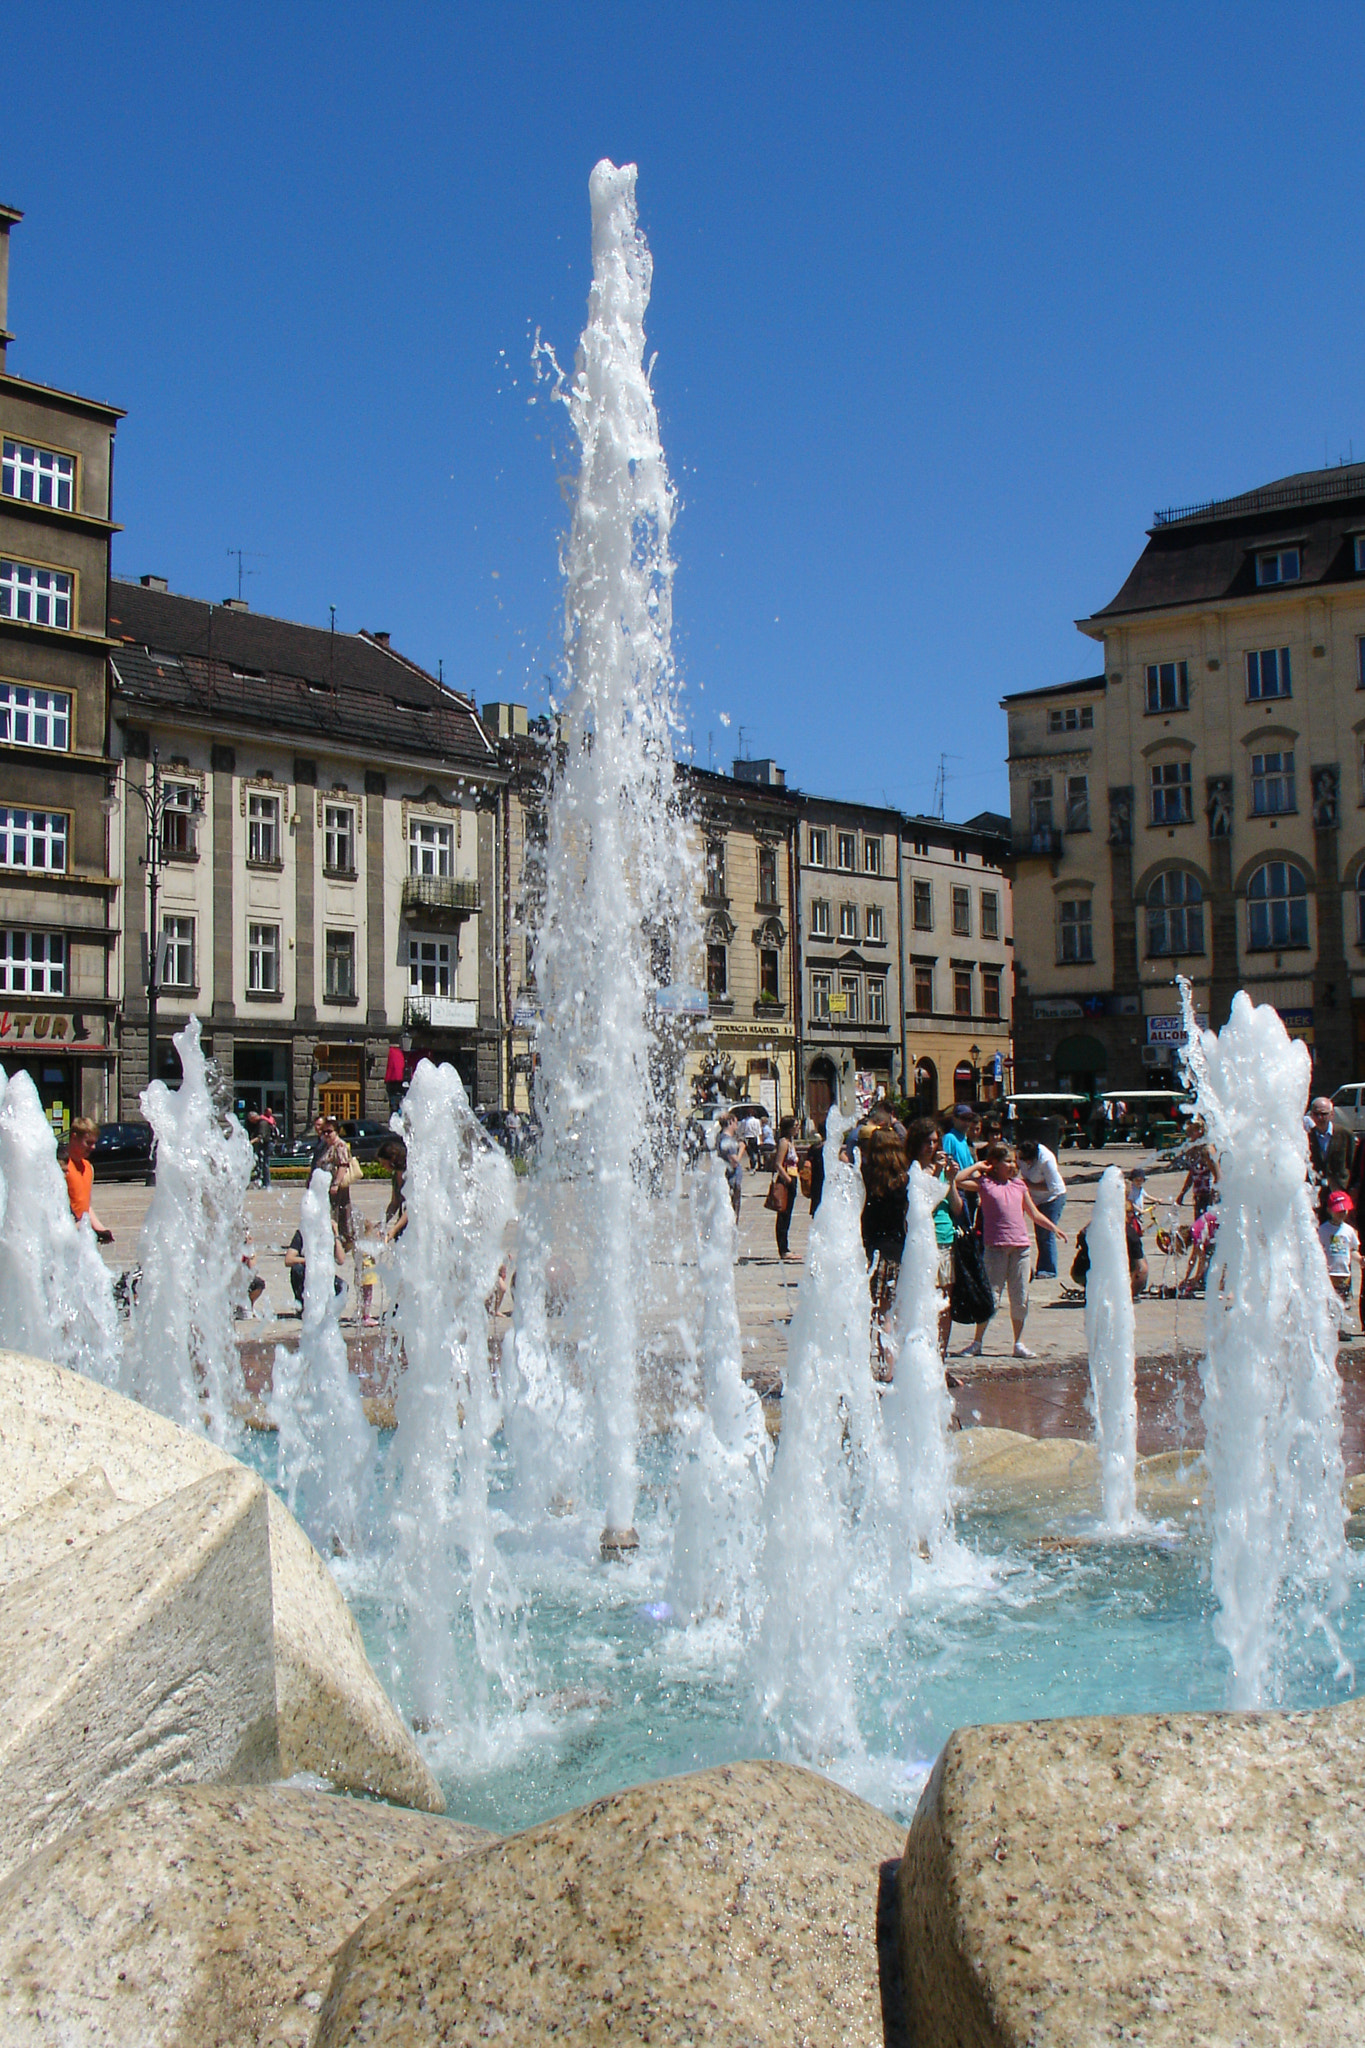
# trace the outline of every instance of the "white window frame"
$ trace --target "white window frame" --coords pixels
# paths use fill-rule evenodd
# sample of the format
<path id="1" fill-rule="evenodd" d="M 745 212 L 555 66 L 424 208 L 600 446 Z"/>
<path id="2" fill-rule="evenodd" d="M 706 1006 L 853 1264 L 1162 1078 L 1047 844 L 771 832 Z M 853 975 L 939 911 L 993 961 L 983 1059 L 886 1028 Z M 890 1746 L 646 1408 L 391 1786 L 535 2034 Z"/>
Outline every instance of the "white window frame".
<path id="1" fill-rule="evenodd" d="M 1294 749 L 1282 749 L 1277 752 L 1252 755 L 1251 766 L 1252 816 L 1290 816 L 1296 812 L 1295 763 Z"/>
<path id="2" fill-rule="evenodd" d="M 48 751 L 66 752 L 70 750 L 72 693 L 11 682 L 0 682 L 0 742 Z"/>
<path id="3" fill-rule="evenodd" d="M 833 978 L 831 973 L 826 971 L 813 971 L 811 975 L 811 1011 L 813 1020 L 828 1022 L 830 1017 L 830 1000 L 832 993 Z"/>
<path id="4" fill-rule="evenodd" d="M 881 837 L 877 835 L 869 835 L 865 838 L 864 849 L 864 870 L 867 874 L 880 876 L 883 871 L 882 858 L 883 850 Z"/>
<path id="5" fill-rule="evenodd" d="M 710 838 L 705 843 L 705 866 L 704 887 L 707 900 L 723 899 L 727 896 L 726 879 L 727 872 L 726 855 L 726 844 L 724 838 Z"/>
<path id="6" fill-rule="evenodd" d="M 1189 706 L 1188 663 L 1183 660 L 1146 665 L 1146 713 L 1152 715 L 1187 710 Z"/>
<path id="7" fill-rule="evenodd" d="M 758 903 L 766 907 L 775 907 L 779 900 L 778 890 L 779 884 L 777 858 L 777 848 L 760 845 L 757 852 Z"/>
<path id="8" fill-rule="evenodd" d="M 846 873 L 855 872 L 857 863 L 857 832 L 839 830 L 836 845 L 838 871 Z"/>
<path id="9" fill-rule="evenodd" d="M 860 1022 L 860 983 L 861 977 L 855 974 L 841 974 L 839 992 L 846 1000 L 845 1022 L 851 1025 Z"/>
<path id="10" fill-rule="evenodd" d="M 831 936 L 831 905 L 828 899 L 813 898 L 811 902 L 811 918 L 810 933 L 812 938 L 828 940 Z"/>
<path id="11" fill-rule="evenodd" d="M 448 820 L 414 817 L 409 820 L 408 835 L 408 872 L 410 878 L 449 879 L 454 873 L 454 827 Z"/>
<path id="12" fill-rule="evenodd" d="M 409 993 L 412 997 L 454 998 L 456 991 L 459 960 L 458 940 L 454 936 L 432 933 L 412 933 L 408 940 L 408 971 Z M 434 985 L 430 987 L 423 985 L 428 974 Z"/>
<path id="13" fill-rule="evenodd" d="M 1300 582 L 1302 574 L 1302 549 L 1298 544 L 1256 554 L 1256 583 L 1260 588 Z"/>
<path id="14" fill-rule="evenodd" d="M 1171 869 L 1157 876 L 1147 891 L 1147 951 L 1150 958 L 1165 958 L 1204 954 L 1204 897 L 1197 875 L 1186 869 Z"/>
<path id="15" fill-rule="evenodd" d="M 1152 763 L 1150 773 L 1150 823 L 1154 826 L 1170 826 L 1192 822 L 1192 780 L 1191 763 L 1187 758 Z"/>
<path id="16" fill-rule="evenodd" d="M 954 1016 L 961 1018 L 970 1018 L 975 1014 L 974 1007 L 973 970 L 969 967 L 955 966 L 951 968 L 953 980 Z M 965 977 L 966 987 L 966 1004 L 965 1008 L 960 1005 L 961 983 Z"/>
<path id="17" fill-rule="evenodd" d="M 67 988 L 68 949 L 65 934 L 3 927 L 0 931 L 0 993 L 9 996 L 32 996 L 63 997 Z"/>
<path id="18" fill-rule="evenodd" d="M 324 994 L 330 1001 L 344 1003 L 355 1003 L 358 999 L 357 952 L 356 933 L 352 928 L 324 927 Z M 334 964 L 344 960 L 348 965 L 349 986 L 341 989 L 335 985 Z M 344 946 L 336 945 L 337 941 L 346 941 Z"/>
<path id="19" fill-rule="evenodd" d="M 1000 939 L 999 905 L 999 892 L 994 890 L 982 890 L 980 896 L 980 934 L 983 939 Z"/>
<path id="20" fill-rule="evenodd" d="M 883 907 L 880 905 L 872 904 L 865 907 L 865 940 L 870 943 L 885 943 Z"/>
<path id="21" fill-rule="evenodd" d="M 67 630 L 71 629 L 74 580 L 72 573 L 4 557 L 0 562 L 0 615 L 19 622 Z"/>
<path id="22" fill-rule="evenodd" d="M 1093 903 L 1090 896 L 1058 900 L 1058 956 L 1060 964 L 1092 964 L 1094 959 L 1093 932 Z"/>
<path id="23" fill-rule="evenodd" d="M 811 826 L 809 830 L 808 848 L 809 852 L 809 866 L 827 870 L 829 866 L 828 828 Z"/>
<path id="24" fill-rule="evenodd" d="M 1247 701 L 1253 702 L 1289 700 L 1292 696 L 1292 667 L 1289 647 L 1247 651 L 1245 657 Z M 1266 687 L 1268 677 L 1272 687 Z"/>
<path id="25" fill-rule="evenodd" d="M 0 495 L 19 501 L 68 512 L 74 510 L 75 460 L 71 455 L 24 442 L 5 436 L 0 454 Z"/>
<path id="26" fill-rule="evenodd" d="M 199 787 L 189 782 L 163 781 L 162 786 L 162 851 L 171 855 L 191 856 L 197 854 L 197 832 L 202 803 Z"/>
<path id="27" fill-rule="evenodd" d="M 247 790 L 248 861 L 255 865 L 276 866 L 281 865 L 280 838 L 280 799 L 277 794 L 255 790 Z"/>
<path id="28" fill-rule="evenodd" d="M 867 1021 L 869 1025 L 884 1025 L 886 1021 L 886 980 L 884 976 L 871 974 L 866 977 Z"/>
<path id="29" fill-rule="evenodd" d="M 168 989 L 192 989 L 197 986 L 195 978 L 196 922 L 195 917 L 166 912 L 162 916 L 159 985 Z"/>
<path id="30" fill-rule="evenodd" d="M 971 936 L 971 891 L 967 885 L 952 885 L 952 919 L 951 928 L 953 936 Z"/>
<path id="31" fill-rule="evenodd" d="M 1002 1017 L 1002 994 L 1003 972 L 999 967 L 981 967 L 981 1014 L 983 1018 L 998 1020 Z M 992 1008 L 989 998 L 992 989 L 994 994 L 994 1007 Z"/>
<path id="32" fill-rule="evenodd" d="M 331 874 L 348 875 L 356 873 L 357 825 L 356 807 L 351 804 L 326 801 L 324 805 L 324 871 Z M 343 852 L 348 852 L 348 859 L 339 858 Z"/>
<path id="33" fill-rule="evenodd" d="M 916 1015 L 932 1015 L 934 1011 L 934 967 L 932 963 L 920 961 L 912 963 L 912 990 L 914 1007 L 912 1013 Z M 922 1007 L 920 1003 L 921 985 L 921 977 L 927 978 L 928 1004 Z"/>
<path id="34" fill-rule="evenodd" d="M 839 934 L 840 941 L 850 941 L 854 943 L 858 942 L 858 906 L 853 903 L 840 903 Z"/>
<path id="35" fill-rule="evenodd" d="M 1053 806 L 1053 778 L 1049 776 L 1031 778 L 1029 789 L 1029 837 L 1035 840 L 1044 836 L 1051 837 L 1055 830 L 1055 822 Z"/>
<path id="36" fill-rule="evenodd" d="M 1308 912 L 1308 891 L 1306 878 L 1294 860 L 1280 860 L 1262 862 L 1249 879 L 1247 888 L 1248 948 L 1253 951 L 1285 950 L 1309 946 L 1311 939 Z M 1253 896 L 1252 888 L 1259 876 L 1277 869 L 1284 870 L 1285 892 Z M 1276 929 L 1275 906 L 1284 906 L 1281 931 Z M 1290 876 L 1296 877 L 1300 886 L 1294 890 Z M 1261 934 L 1256 929 L 1258 913 L 1262 923 Z"/>
<path id="37" fill-rule="evenodd" d="M 709 938 L 706 942 L 707 995 L 712 1000 L 728 1002 L 730 998 L 730 990 L 728 970 L 728 945 L 723 939 Z M 721 970 L 715 977 L 720 986 L 712 987 L 713 968 Z"/>
<path id="38" fill-rule="evenodd" d="M 1090 705 L 1078 707 L 1067 707 L 1050 710 L 1048 716 L 1048 729 L 1050 733 L 1083 729 L 1093 729 L 1094 719 L 1094 708 Z"/>
<path id="39" fill-rule="evenodd" d="M 912 929 L 931 932 L 934 928 L 933 893 L 932 879 L 912 878 Z M 926 914 L 921 920 L 921 902 Z"/>
<path id="40" fill-rule="evenodd" d="M 1066 833 L 1088 832 L 1090 828 L 1088 774 L 1066 776 Z"/>
<path id="41" fill-rule="evenodd" d="M 247 926 L 247 993 L 254 995 L 278 995 L 281 991 L 280 973 L 281 969 L 280 925 L 276 923 L 260 923 L 252 921 Z"/>
<path id="42" fill-rule="evenodd" d="M 10 806 L 0 806 L 0 867 L 41 872 L 67 873 L 71 815 L 64 812 L 42 811 Z M 35 858 L 35 852 L 42 852 L 44 858 Z"/>

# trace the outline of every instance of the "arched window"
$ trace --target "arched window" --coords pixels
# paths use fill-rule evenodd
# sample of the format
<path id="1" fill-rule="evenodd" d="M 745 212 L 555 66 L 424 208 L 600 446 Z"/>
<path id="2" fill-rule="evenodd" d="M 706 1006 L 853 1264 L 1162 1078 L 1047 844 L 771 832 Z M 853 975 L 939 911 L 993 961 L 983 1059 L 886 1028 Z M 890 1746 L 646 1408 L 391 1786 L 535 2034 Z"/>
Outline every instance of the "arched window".
<path id="1" fill-rule="evenodd" d="M 1148 954 L 1154 956 L 1172 956 L 1204 953 L 1204 924 L 1201 886 L 1196 876 L 1188 871 L 1171 870 L 1156 877 L 1147 893 Z"/>
<path id="2" fill-rule="evenodd" d="M 1279 861 L 1265 863 L 1252 874 L 1247 890 L 1250 946 L 1253 950 L 1308 946 L 1307 882 L 1301 871 L 1290 863 Z"/>

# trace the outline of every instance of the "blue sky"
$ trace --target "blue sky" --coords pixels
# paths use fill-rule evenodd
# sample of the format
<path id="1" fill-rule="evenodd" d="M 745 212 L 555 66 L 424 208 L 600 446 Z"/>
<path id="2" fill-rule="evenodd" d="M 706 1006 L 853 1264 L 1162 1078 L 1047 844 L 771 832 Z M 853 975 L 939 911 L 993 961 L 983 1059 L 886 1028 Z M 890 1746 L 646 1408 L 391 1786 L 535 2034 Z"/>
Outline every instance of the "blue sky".
<path id="1" fill-rule="evenodd" d="M 675 646 L 699 759 L 772 753 L 805 788 L 928 810 L 944 752 L 950 817 L 1005 802 L 1003 693 L 1094 672 L 1098 656 L 1072 622 L 1110 599 L 1138 551 L 1154 508 L 1234 491 L 1365 448 L 1359 311 L 1364 19 L 1347 7 L 896 5 L 476 6 L 196 5 L 88 5 L 28 13 L 8 42 L 27 84 L 8 96 L 0 199 L 26 210 L 11 256 L 12 371 L 119 403 L 115 567 L 208 599 L 234 593 L 240 546 L 252 605 L 287 617 L 375 628 L 476 697 L 542 701 L 558 654 L 565 428 L 530 372 L 535 328 L 571 359 L 590 280 L 587 174 L 599 156 L 638 162 L 641 217 L 656 260 L 649 326 L 666 448 L 679 494 Z"/>

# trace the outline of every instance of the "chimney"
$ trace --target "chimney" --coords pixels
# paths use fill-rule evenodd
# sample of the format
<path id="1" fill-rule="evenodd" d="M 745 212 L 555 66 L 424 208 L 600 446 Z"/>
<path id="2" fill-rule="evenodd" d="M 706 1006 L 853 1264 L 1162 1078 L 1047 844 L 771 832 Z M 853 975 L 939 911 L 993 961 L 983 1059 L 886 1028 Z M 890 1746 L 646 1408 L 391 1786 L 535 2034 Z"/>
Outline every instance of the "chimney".
<path id="1" fill-rule="evenodd" d="M 140 577 L 140 583 L 142 587 L 153 591 L 168 592 L 168 582 L 166 578 L 156 575 L 146 574 Z"/>
<path id="2" fill-rule="evenodd" d="M 735 780 L 757 785 L 773 787 L 785 787 L 785 771 L 771 758 L 756 759 L 736 759 L 733 764 L 733 776 Z"/>
<path id="3" fill-rule="evenodd" d="M 504 739 L 527 736 L 527 710 L 524 705 L 508 702 L 489 702 L 482 707 L 482 723 L 495 737 Z"/>
<path id="4" fill-rule="evenodd" d="M 7 344 L 15 337 L 7 330 L 8 302 L 9 241 L 11 228 L 24 218 L 22 211 L 0 204 L 0 374 L 6 371 Z"/>
<path id="5" fill-rule="evenodd" d="M 371 636 L 376 643 L 387 650 L 390 644 L 390 631 L 381 631 L 375 630 Z"/>
<path id="6" fill-rule="evenodd" d="M 222 602 L 222 608 L 242 612 L 249 611 L 249 603 L 242 597 L 227 597 Z"/>

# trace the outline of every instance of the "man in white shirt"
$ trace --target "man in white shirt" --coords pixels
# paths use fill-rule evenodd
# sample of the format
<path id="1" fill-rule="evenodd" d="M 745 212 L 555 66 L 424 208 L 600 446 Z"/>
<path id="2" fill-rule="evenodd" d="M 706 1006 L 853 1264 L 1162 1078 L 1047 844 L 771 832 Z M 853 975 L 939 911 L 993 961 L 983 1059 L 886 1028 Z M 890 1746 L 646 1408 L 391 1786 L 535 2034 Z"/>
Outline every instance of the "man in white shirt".
<path id="1" fill-rule="evenodd" d="M 751 1113 L 740 1122 L 738 1134 L 744 1143 L 748 1152 L 751 1171 L 758 1171 L 760 1165 L 762 1133 L 762 1128 L 758 1115 Z"/>
<path id="2" fill-rule="evenodd" d="M 1054 1154 L 1050 1149 L 1032 1141 L 1023 1141 L 1017 1148 L 1019 1171 L 1037 1208 L 1053 1224 L 1059 1224 L 1066 1205 L 1066 1186 Z M 1039 1233 L 1035 1230 L 1037 1257 L 1034 1278 L 1056 1278 L 1056 1236 L 1050 1232 Z"/>

